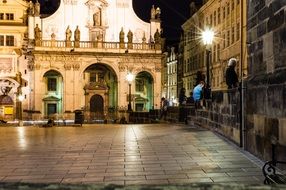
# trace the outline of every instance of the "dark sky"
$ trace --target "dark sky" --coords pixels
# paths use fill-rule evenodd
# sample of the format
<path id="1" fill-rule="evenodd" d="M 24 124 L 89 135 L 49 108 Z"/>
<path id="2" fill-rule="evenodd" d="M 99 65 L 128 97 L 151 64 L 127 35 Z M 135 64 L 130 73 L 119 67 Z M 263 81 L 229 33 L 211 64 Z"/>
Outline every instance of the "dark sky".
<path id="1" fill-rule="evenodd" d="M 181 31 L 181 25 L 188 19 L 189 15 L 189 8 L 190 0 L 133 0 L 133 6 L 136 13 L 139 17 L 145 21 L 149 22 L 150 16 L 150 12 L 152 5 L 158 6 L 161 8 L 161 16 L 163 32 L 163 37 L 165 37 L 168 45 L 176 44 L 179 40 Z M 41 12 L 46 13 L 50 12 L 54 9 L 56 9 L 59 0 L 38 0 L 41 4 Z M 197 0 L 198 4 L 201 0 Z"/>
<path id="2" fill-rule="evenodd" d="M 188 19 L 189 15 L 189 6 L 190 0 L 133 0 L 133 3 L 134 9 L 138 16 L 142 19 L 146 21 L 149 21 L 150 17 L 150 11 L 153 4 L 157 7 L 159 6 L 161 10 L 161 16 L 163 32 L 163 37 L 165 37 L 168 45 L 176 44 L 179 40 L 181 31 L 181 25 Z"/>

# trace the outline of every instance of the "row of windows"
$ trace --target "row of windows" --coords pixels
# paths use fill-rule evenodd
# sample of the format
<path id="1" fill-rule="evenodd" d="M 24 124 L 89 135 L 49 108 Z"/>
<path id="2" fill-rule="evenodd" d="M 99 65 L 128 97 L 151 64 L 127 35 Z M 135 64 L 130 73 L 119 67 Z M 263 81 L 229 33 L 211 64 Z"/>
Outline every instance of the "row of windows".
<path id="1" fill-rule="evenodd" d="M 206 23 L 210 24 L 210 26 L 216 26 L 216 25 L 221 23 L 221 7 L 218 8 L 218 9 L 213 12 L 214 13 L 210 15 L 208 19 L 208 17 L 206 17 L 205 22 Z M 232 12 L 235 8 L 235 6 L 239 6 L 240 2 L 240 0 L 231 0 L 231 2 L 226 3 L 226 6 L 222 7 L 222 19 L 224 19 L 230 14 L 230 10 L 232 10 Z"/>
<path id="2" fill-rule="evenodd" d="M 184 88 L 187 90 L 191 90 L 191 92 L 194 87 L 193 81 L 189 79 L 184 83 Z"/>
<path id="3" fill-rule="evenodd" d="M 197 54 L 193 56 L 192 56 L 186 60 L 185 61 L 184 70 L 185 72 L 189 72 L 195 70 L 196 70 L 203 67 L 204 65 L 203 66 L 204 60 L 204 54 L 205 56 L 204 52 L 202 52 Z"/>
<path id="4" fill-rule="evenodd" d="M 14 20 L 14 14 L 12 13 L 0 13 L 0 20 Z"/>
<path id="5" fill-rule="evenodd" d="M 169 65 L 168 68 L 168 74 L 176 73 L 177 71 L 176 65 L 177 66 L 176 64 L 171 64 L 173 65 Z"/>
<path id="6" fill-rule="evenodd" d="M 223 37 L 223 47 L 225 48 L 229 46 L 240 39 L 240 23 L 237 23 L 236 26 L 232 26 L 231 29 L 225 32 L 222 37 Z"/>
<path id="7" fill-rule="evenodd" d="M 176 85 L 177 83 L 177 77 L 176 76 L 174 77 L 169 77 L 168 82 L 168 86 Z"/>
<path id="8" fill-rule="evenodd" d="M 0 35 L 0 46 L 14 46 L 15 42 L 14 41 L 14 36 L 13 35 L 9 35 L 3 36 L 5 35 Z"/>

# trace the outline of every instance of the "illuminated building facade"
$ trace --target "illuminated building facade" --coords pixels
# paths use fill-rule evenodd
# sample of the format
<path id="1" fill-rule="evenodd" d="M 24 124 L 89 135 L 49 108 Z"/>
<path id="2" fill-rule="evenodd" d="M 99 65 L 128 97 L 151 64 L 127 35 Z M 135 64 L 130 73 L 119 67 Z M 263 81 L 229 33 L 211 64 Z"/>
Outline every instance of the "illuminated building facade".
<path id="1" fill-rule="evenodd" d="M 210 28 L 216 33 L 210 50 L 211 54 L 210 63 L 210 82 L 212 90 L 226 89 L 225 78 L 225 72 L 229 58 L 236 58 L 238 61 L 236 68 L 238 76 L 242 76 L 241 71 L 243 72 L 243 76 L 247 76 L 247 62 L 246 39 L 246 1 L 236 0 L 208 0 L 200 7 L 195 7 L 194 2 L 191 3 L 191 17 L 184 23 L 182 27 L 184 31 L 184 85 L 187 91 L 191 91 L 196 83 L 200 73 L 206 76 L 206 47 L 202 44 L 201 34 L 206 28 Z M 241 63 L 243 64 L 241 69 Z"/>
<path id="2" fill-rule="evenodd" d="M 56 119 L 74 119 L 74 110 L 83 110 L 86 120 L 103 119 L 108 119 L 109 113 L 127 109 L 128 99 L 128 83 L 125 78 L 129 72 L 135 75 L 131 85 L 132 97 L 132 111 L 146 111 L 160 107 L 161 83 L 161 33 L 160 9 L 153 6 L 150 12 L 151 18 L 149 23 L 145 22 L 138 18 L 133 9 L 132 0 L 61 0 L 58 9 L 52 14 L 46 17 L 40 14 L 40 4 L 36 1 L 27 3 L 23 1 L 23 14 L 27 12 L 26 19 L 27 25 L 21 26 L 24 33 L 27 29 L 27 45 L 25 55 L 26 60 L 17 60 L 11 49 L 11 57 L 15 57 L 12 64 L 20 63 L 25 68 L 23 73 L 27 73 L 27 91 L 21 93 L 27 98 L 23 100 L 23 119 L 44 119 L 50 117 L 56 117 Z M 20 47 L 25 43 L 15 40 Z M 20 39 L 23 35 L 16 31 Z M 14 15 L 18 19 L 23 15 Z M 5 51 L 10 48 L 5 47 Z M 13 72 L 14 76 L 17 69 Z"/>
<path id="3" fill-rule="evenodd" d="M 22 101 L 24 98 L 23 106 L 25 109 L 28 105 L 28 100 L 29 88 L 27 87 L 29 79 L 29 73 L 27 69 L 27 61 L 25 58 L 23 49 L 24 49 L 26 44 L 25 39 L 27 36 L 27 17 L 26 12 L 28 5 L 27 1 L 20 0 L 15 1 L 1 1 L 0 6 L 0 89 L 0 119 L 8 120 L 15 119 L 21 119 L 22 115 Z"/>
<path id="4" fill-rule="evenodd" d="M 167 63 L 167 90 L 166 97 L 168 100 L 170 105 L 173 106 L 177 105 L 178 101 L 177 96 L 178 92 L 177 91 L 177 64 L 178 60 L 177 59 L 177 55 L 175 52 L 175 48 L 173 47 L 171 47 L 170 52 L 168 52 L 167 60 L 166 65 Z"/>

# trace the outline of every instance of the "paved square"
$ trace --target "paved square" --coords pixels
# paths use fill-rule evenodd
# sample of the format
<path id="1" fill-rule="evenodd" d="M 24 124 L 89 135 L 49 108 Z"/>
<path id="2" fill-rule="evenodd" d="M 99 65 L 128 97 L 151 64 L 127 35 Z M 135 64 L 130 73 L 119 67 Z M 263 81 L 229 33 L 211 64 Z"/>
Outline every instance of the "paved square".
<path id="1" fill-rule="evenodd" d="M 0 182 L 21 182 L 44 183 L 71 183 L 80 184 L 84 183 L 103 184 L 113 183 L 121 185 L 140 184 L 185 184 L 194 182 L 225 183 L 235 182 L 249 184 L 263 184 L 263 179 L 261 169 L 236 147 L 228 143 L 209 131 L 188 126 L 171 124 L 137 125 L 89 125 L 82 127 L 55 127 L 49 128 L 27 127 L 0 127 Z"/>

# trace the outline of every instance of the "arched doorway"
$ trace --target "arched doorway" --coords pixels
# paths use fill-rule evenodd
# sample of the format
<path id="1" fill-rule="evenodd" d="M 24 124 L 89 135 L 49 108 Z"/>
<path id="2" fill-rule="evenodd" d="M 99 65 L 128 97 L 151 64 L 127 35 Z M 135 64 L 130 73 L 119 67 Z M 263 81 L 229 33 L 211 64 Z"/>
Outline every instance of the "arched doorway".
<path id="1" fill-rule="evenodd" d="M 90 114 L 90 120 L 99 119 L 112 119 L 114 110 L 118 109 L 117 108 L 118 102 L 118 81 L 117 76 L 114 70 L 109 66 L 105 64 L 101 63 L 93 64 L 86 68 L 83 74 L 83 79 L 85 82 L 84 88 L 85 92 L 85 103 L 87 115 Z"/>
<path id="2" fill-rule="evenodd" d="M 153 78 L 151 74 L 145 71 L 142 71 L 136 75 L 135 82 L 135 87 L 136 95 L 134 99 L 135 106 L 135 110 L 138 111 L 149 111 L 150 109 L 154 109 L 154 82 Z"/>
<path id="3" fill-rule="evenodd" d="M 100 95 L 96 94 L 97 95 L 92 96 L 90 100 L 90 112 L 96 115 L 97 113 L 97 115 L 101 115 L 101 117 L 104 113 L 104 106 L 103 99 Z"/>

